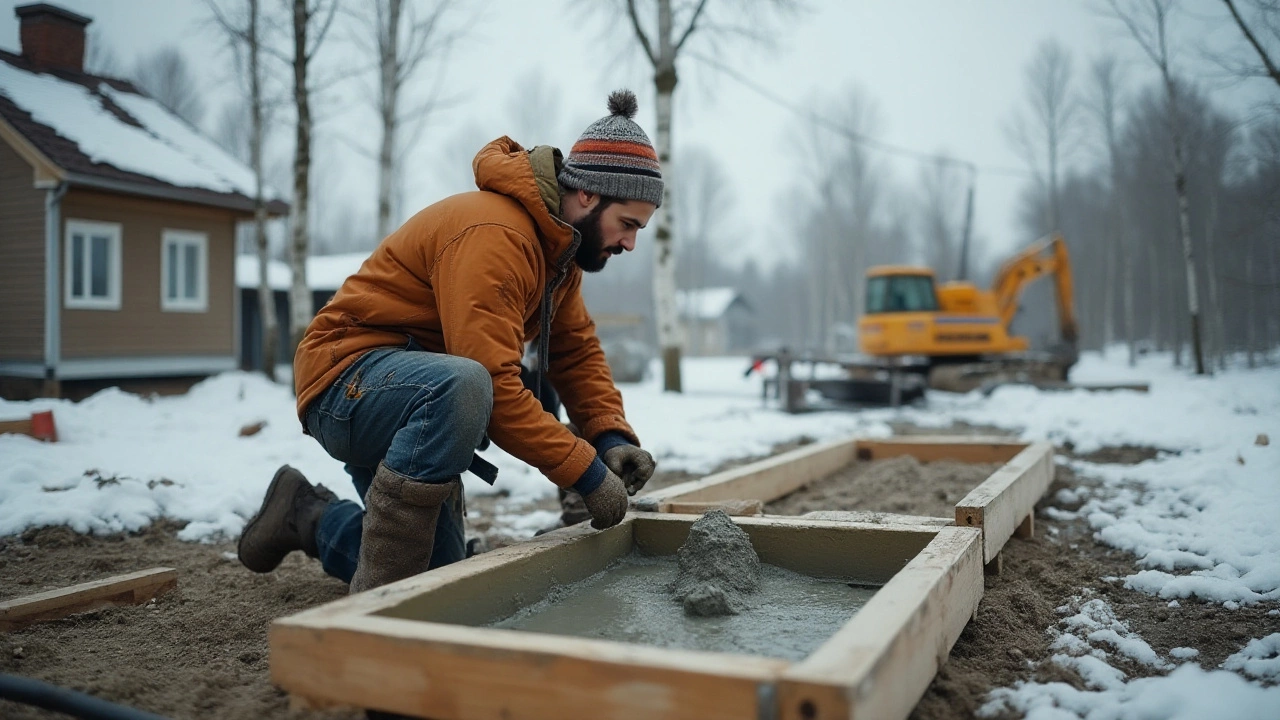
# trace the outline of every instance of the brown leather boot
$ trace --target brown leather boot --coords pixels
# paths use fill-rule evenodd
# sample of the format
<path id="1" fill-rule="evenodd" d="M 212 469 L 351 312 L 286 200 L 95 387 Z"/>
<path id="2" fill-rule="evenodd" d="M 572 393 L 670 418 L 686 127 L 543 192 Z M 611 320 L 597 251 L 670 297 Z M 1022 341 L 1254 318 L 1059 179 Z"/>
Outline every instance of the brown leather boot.
<path id="1" fill-rule="evenodd" d="M 302 550 L 310 557 L 317 557 L 316 529 L 325 508 L 336 496 L 322 485 L 313 485 L 297 470 L 285 464 L 279 469 L 268 487 L 258 513 L 246 523 L 238 542 L 238 556 L 243 565 L 254 572 L 265 573 L 275 569 L 287 554 L 295 550 Z"/>
<path id="2" fill-rule="evenodd" d="M 402 476 L 380 463 L 365 498 L 366 511 L 364 517 L 359 560 L 349 588 L 352 595 L 427 571 L 434 546 L 434 536 L 442 505 L 459 487 L 461 479 L 456 476 L 445 482 L 421 482 Z"/>

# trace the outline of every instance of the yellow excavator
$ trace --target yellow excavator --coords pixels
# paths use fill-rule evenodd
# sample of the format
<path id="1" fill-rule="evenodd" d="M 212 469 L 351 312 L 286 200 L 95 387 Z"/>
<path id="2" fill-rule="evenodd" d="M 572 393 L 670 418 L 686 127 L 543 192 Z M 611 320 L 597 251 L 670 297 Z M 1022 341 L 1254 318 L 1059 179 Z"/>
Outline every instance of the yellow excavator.
<path id="1" fill-rule="evenodd" d="M 958 281 L 938 284 L 933 270 L 925 267 L 876 266 L 867 273 L 865 315 L 859 320 L 858 333 L 860 350 L 880 363 L 900 369 L 927 374 L 929 387 L 962 392 L 999 382 L 1064 382 L 1078 355 L 1071 269 L 1066 243 L 1059 234 L 1038 241 L 1002 264 L 989 290 L 980 289 L 970 282 Z M 1010 326 L 1018 310 L 1020 297 L 1028 284 L 1045 275 L 1053 275 L 1061 343 L 1045 353 L 1030 353 L 1028 339 L 1010 334 Z"/>

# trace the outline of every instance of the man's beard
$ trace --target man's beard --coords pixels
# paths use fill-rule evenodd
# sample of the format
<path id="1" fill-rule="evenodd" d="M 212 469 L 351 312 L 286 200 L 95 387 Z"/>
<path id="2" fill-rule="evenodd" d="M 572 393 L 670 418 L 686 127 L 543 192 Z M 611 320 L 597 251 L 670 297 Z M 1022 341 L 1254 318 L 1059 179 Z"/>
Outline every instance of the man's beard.
<path id="1" fill-rule="evenodd" d="M 581 242 L 575 254 L 575 262 L 585 272 L 598 272 L 604 268 L 608 259 L 603 246 L 603 237 L 601 227 L 601 219 L 604 208 L 602 203 L 586 215 L 572 224 L 581 237 Z M 615 251 L 609 251 L 613 254 L 618 254 L 622 251 L 620 247 Z"/>

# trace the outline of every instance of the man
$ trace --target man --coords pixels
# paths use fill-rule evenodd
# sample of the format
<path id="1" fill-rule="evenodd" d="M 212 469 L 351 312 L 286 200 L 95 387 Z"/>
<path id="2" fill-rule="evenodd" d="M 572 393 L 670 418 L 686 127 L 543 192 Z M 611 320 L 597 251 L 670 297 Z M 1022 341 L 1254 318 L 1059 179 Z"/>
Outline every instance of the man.
<path id="1" fill-rule="evenodd" d="M 622 521 L 629 498 L 651 477 L 655 464 L 624 417 L 622 404 L 581 295 L 582 273 L 602 270 L 610 256 L 634 249 L 637 235 L 661 203 L 663 185 L 656 154 L 646 134 L 634 121 L 636 98 L 626 90 L 610 94 L 608 115 L 589 126 L 563 161 L 560 151 L 544 145 L 528 151 L 504 136 L 483 148 L 472 163 L 479 191 L 452 196 L 424 209 L 387 237 L 311 323 L 294 359 L 298 409 L 305 430 L 345 466 L 366 506 L 341 500 L 286 465 L 276 473 L 258 513 L 246 525 L 238 546 L 241 563 L 257 572 L 270 572 L 294 549 L 320 559 L 327 573 L 351 582 L 352 593 L 386 584 L 465 557 L 462 472 L 469 469 L 491 482 L 497 471 L 473 453 L 491 438 L 501 448 L 542 471 L 554 484 L 580 493 L 597 530 Z M 559 394 L 576 434 L 545 409 L 546 380 Z M 535 340 L 539 367 L 522 373 L 523 347 Z"/>

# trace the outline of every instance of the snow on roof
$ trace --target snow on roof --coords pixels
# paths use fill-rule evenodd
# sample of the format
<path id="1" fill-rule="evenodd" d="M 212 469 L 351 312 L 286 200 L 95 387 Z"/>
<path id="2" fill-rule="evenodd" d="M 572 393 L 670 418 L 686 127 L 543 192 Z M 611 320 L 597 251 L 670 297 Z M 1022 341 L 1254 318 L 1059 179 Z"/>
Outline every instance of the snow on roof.
<path id="1" fill-rule="evenodd" d="M 677 308 L 681 316 L 701 320 L 713 320 L 722 316 L 733 302 L 739 297 L 739 293 L 731 287 L 718 287 L 693 290 L 685 290 L 677 291 Z"/>
<path id="2" fill-rule="evenodd" d="M 222 193 L 236 193 L 252 199 L 255 189 L 254 176 L 249 168 L 151 98 L 118 89 L 100 81 L 93 87 L 62 79 L 52 74 L 28 71 L 0 61 L 0 92 L 35 121 L 52 129 L 60 136 L 74 143 L 92 161 L 149 177 L 174 186 L 196 188 Z M 279 194 L 265 187 L 264 192 L 269 200 L 280 200 Z M 110 108 L 111 103 L 138 124 L 132 124 Z"/>
<path id="3" fill-rule="evenodd" d="M 308 284 L 312 290 L 337 290 L 348 277 L 358 271 L 363 262 L 369 257 L 369 253 L 350 253 L 324 256 L 312 256 L 307 259 L 307 274 Z M 258 284 L 258 261 L 255 255 L 242 254 L 236 257 L 236 275 L 238 288 L 256 288 Z M 268 282 L 274 290 L 286 290 L 291 286 L 292 274 L 287 263 L 277 260 L 268 261 Z"/>

